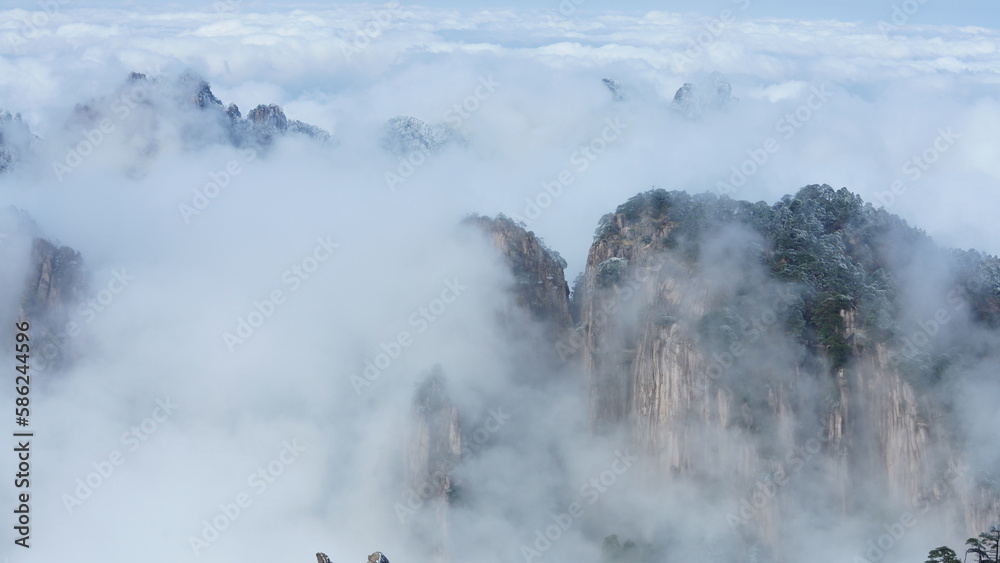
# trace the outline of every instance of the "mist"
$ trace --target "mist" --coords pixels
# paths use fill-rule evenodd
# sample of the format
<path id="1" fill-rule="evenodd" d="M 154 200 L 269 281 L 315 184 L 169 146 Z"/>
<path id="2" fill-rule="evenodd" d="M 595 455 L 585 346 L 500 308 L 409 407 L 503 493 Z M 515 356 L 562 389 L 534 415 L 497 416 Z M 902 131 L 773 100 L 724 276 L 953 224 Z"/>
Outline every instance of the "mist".
<path id="1" fill-rule="evenodd" d="M 834 521 L 837 478 L 802 444 L 822 428 L 776 425 L 751 444 L 766 444 L 786 464 L 748 482 L 731 482 L 730 473 L 760 461 L 743 432 L 692 428 L 687 439 L 703 448 L 702 473 L 665 478 L 664 455 L 641 451 L 623 426 L 594 432 L 583 361 L 551 363 L 537 353 L 546 327 L 526 313 L 509 318 L 515 276 L 485 235 L 461 222 L 471 214 L 511 216 L 565 258 L 568 283 L 582 273 L 601 218 L 636 194 L 656 187 L 771 204 L 809 184 L 843 186 L 924 231 L 936 245 L 1000 254 L 997 65 L 996 29 L 911 23 L 885 29 L 855 21 L 778 19 L 748 2 L 720 2 L 712 13 L 567 11 L 560 8 L 458 10 L 398 4 L 292 8 L 235 3 L 109 9 L 60 2 L 0 11 L 0 108 L 17 114 L 32 133 L 21 162 L 0 174 L 0 242 L 0 337 L 11 343 L 35 235 L 79 251 L 88 276 L 82 297 L 57 315 L 54 327 L 76 326 L 56 352 L 66 366 L 39 360 L 32 388 L 31 550 L 11 545 L 16 533 L 6 526 L 0 554 L 12 561 L 69 559 L 175 561 L 311 560 L 318 550 L 338 561 L 359 561 L 377 549 L 393 561 L 434 561 L 429 535 L 434 501 L 408 488 L 404 474 L 415 391 L 437 365 L 460 418 L 465 452 L 454 474 L 464 496 L 448 517 L 447 550 L 451 558 L 487 561 L 597 561 L 610 534 L 647 546 L 665 560 L 731 556 L 749 544 L 778 543 L 781 557 L 841 561 L 860 556 L 911 507 L 878 487 L 850 492 L 862 509 Z M 942 308 L 950 315 L 925 348 L 939 353 L 963 345 L 980 352 L 945 375 L 940 392 L 956 404 L 956 432 L 971 475 L 996 476 L 997 337 L 959 300 L 948 299 L 959 275 L 951 261 L 930 250 L 893 256 L 899 276 L 901 335 L 911 338 Z M 788 292 L 753 259 L 769 245 L 749 230 L 719 229 L 697 249 L 703 268 L 666 267 L 692 276 L 677 291 L 758 318 L 765 310 L 746 304 Z M 323 129 L 330 139 L 281 134 L 263 144 L 234 144 L 215 116 L 190 101 L 201 78 L 226 108 L 279 104 L 288 118 Z M 738 335 L 749 351 L 727 375 L 755 401 L 768 401 L 752 378 L 791 380 L 810 352 L 779 330 L 780 321 L 756 336 Z M 946 498 L 918 517 L 885 560 L 916 560 L 937 546 L 965 541 Z M 798 517 L 771 538 L 758 538 L 731 523 L 759 483 L 779 482 L 780 495 L 749 518 L 765 521 L 780 508 Z M 387 120 L 408 115 L 448 133 L 439 147 L 400 153 L 384 150 Z M 717 77 L 731 82 L 732 104 L 688 117 L 671 100 L 685 83 L 707 88 Z M 817 380 L 800 388 L 797 409 L 823 405 L 830 383 Z M 681 329 L 696 326 L 704 310 L 677 310 Z M 636 300 L 621 311 L 636 331 L 643 311 Z M 4 486 L 0 505 L 17 506 L 15 488 Z M 4 385 L 0 404 L 14 404 L 13 386 Z M 620 97 L 601 81 L 606 77 L 621 84 Z"/>

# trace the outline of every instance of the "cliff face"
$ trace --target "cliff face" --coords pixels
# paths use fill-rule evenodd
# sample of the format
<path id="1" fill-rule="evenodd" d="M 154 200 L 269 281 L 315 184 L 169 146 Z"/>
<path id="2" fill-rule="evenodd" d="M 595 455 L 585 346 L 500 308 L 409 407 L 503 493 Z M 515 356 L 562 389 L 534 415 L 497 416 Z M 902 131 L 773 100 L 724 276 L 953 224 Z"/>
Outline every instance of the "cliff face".
<path id="1" fill-rule="evenodd" d="M 935 408 L 927 400 L 923 401 L 914 388 L 890 362 L 890 346 L 883 342 L 864 344 L 859 341 L 851 347 L 851 368 L 839 368 L 834 375 L 837 384 L 838 400 L 825 415 L 829 433 L 833 436 L 830 446 L 847 460 L 854 456 L 872 460 L 868 465 L 853 464 L 854 473 L 846 483 L 873 481 L 871 476 L 881 476 L 882 483 L 897 499 L 913 499 L 931 484 L 933 467 L 928 457 L 929 440 L 928 415 Z M 842 311 L 846 331 L 860 335 L 863 331 L 854 311 Z"/>
<path id="2" fill-rule="evenodd" d="M 702 83 L 686 83 L 676 91 L 672 104 L 673 109 L 689 120 L 697 120 L 714 113 L 725 112 L 737 104 L 739 100 L 732 96 L 732 87 L 728 79 L 718 72 L 713 72 L 707 76 Z"/>
<path id="3" fill-rule="evenodd" d="M 21 302 L 20 315 L 24 318 L 43 318 L 75 302 L 81 297 L 84 279 L 82 260 L 78 252 L 67 246 L 57 246 L 46 240 L 36 237 L 32 243 L 31 262 L 23 298 Z"/>
<path id="4" fill-rule="evenodd" d="M 626 223 L 623 217 L 616 217 L 606 224 L 608 235 L 596 241 L 589 251 L 582 289 L 581 325 L 584 335 L 583 355 L 591 398 L 591 414 L 593 423 L 599 427 L 616 425 L 625 421 L 632 408 L 634 400 L 642 401 L 641 395 L 652 390 L 648 387 L 659 383 L 633 378 L 635 363 L 650 354 L 669 354 L 679 365 L 691 362 L 689 343 L 677 338 L 669 349 L 657 346 L 643 330 L 639 317 L 655 307 L 660 307 L 663 316 L 670 316 L 678 307 L 697 302 L 683 297 L 688 288 L 680 287 L 684 275 L 666 276 L 661 273 L 664 269 L 675 270 L 681 266 L 677 262 L 663 260 L 656 242 L 666 235 L 669 225 L 666 221 L 648 221 L 636 224 Z M 674 400 L 685 401 L 684 388 L 673 380 L 661 382 L 666 386 L 661 390 Z M 660 409 L 666 405 L 646 405 L 638 411 L 652 418 L 662 416 Z M 677 330 L 670 323 L 653 322 L 644 327 L 656 332 Z M 640 343 L 646 344 L 643 355 L 636 354 Z M 697 370 L 686 371 L 693 377 Z"/>
<path id="5" fill-rule="evenodd" d="M 36 139 L 28 127 L 22 120 L 20 114 L 12 114 L 4 110 L 0 110 L 0 173 L 13 167 L 27 155 Z"/>
<path id="6" fill-rule="evenodd" d="M 480 217 L 469 218 L 467 222 L 484 233 L 503 258 L 514 278 L 514 283 L 510 290 L 507 312 L 502 320 L 511 335 L 521 334 L 520 324 L 516 319 L 525 314 L 545 327 L 544 342 L 537 343 L 538 352 L 545 356 L 553 356 L 557 345 L 564 340 L 572 324 L 569 306 L 569 287 L 565 279 L 564 270 L 566 263 L 558 254 L 548 248 L 533 234 L 506 217 L 501 215 L 496 218 Z"/>
<path id="7" fill-rule="evenodd" d="M 449 534 L 449 507 L 457 493 L 458 484 L 452 472 L 462 458 L 462 438 L 458 408 L 451 402 L 446 387 L 446 381 L 440 366 L 435 366 L 419 387 L 414 398 L 407 441 L 405 467 L 405 504 L 397 507 L 398 514 L 430 550 L 427 555 L 439 562 L 448 561 L 446 554 Z"/>
<path id="8" fill-rule="evenodd" d="M 31 245 L 30 261 L 23 293 L 19 303 L 18 318 L 30 321 L 35 345 L 35 367 L 45 370 L 65 366 L 75 355 L 72 339 L 76 335 L 75 328 L 70 323 L 69 311 L 82 299 L 87 283 L 87 278 L 80 253 L 66 246 L 57 246 L 44 239 L 34 238 Z"/>
<path id="9" fill-rule="evenodd" d="M 590 420 L 597 431 L 625 428 L 636 446 L 655 462 L 664 480 L 675 476 L 706 482 L 739 495 L 763 475 L 784 475 L 796 468 L 791 453 L 814 447 L 820 452 L 815 467 L 835 492 L 827 501 L 845 515 L 883 501 L 908 506 L 913 499 L 942 503 L 939 485 L 947 468 L 963 464 L 960 448 L 951 447 L 949 431 L 939 420 L 944 410 L 935 388 L 921 385 L 904 364 L 896 360 L 900 348 L 891 331 L 879 330 L 885 312 L 866 296 L 879 291 L 882 272 L 866 268 L 869 262 L 883 264 L 877 243 L 866 243 L 863 252 L 856 232 L 839 233 L 843 226 L 831 213 L 829 227 L 816 226 L 820 243 L 831 247 L 833 273 L 815 259 L 800 270 L 789 270 L 797 258 L 783 252 L 782 229 L 768 230 L 767 225 L 794 220 L 781 214 L 810 204 L 811 192 L 768 213 L 753 204 L 693 200 L 652 192 L 636 198 L 601 220 L 578 293 L 583 366 L 590 398 Z M 970 534 L 985 528 L 983 520 L 996 519 L 997 493 L 965 479 L 955 483 L 965 515 L 956 525 Z M 790 503 L 772 503 L 762 509 L 750 535 L 773 539 Z M 828 280 L 853 267 L 864 281 L 856 297 L 850 296 L 851 279 L 829 290 L 811 280 Z M 718 243 L 736 222 L 742 230 L 728 242 Z M 841 237 L 859 245 L 855 249 L 826 242 Z M 881 221 L 879 214 L 857 212 L 872 222 Z M 986 302 L 972 308 L 990 310 L 995 304 Z M 857 232 L 870 232 L 871 225 L 856 225 Z M 829 188 L 818 192 L 821 198 L 832 198 Z"/>
<path id="10" fill-rule="evenodd" d="M 446 383 L 440 367 L 436 366 L 421 385 L 414 399 L 413 420 L 407 464 L 407 482 L 412 488 L 428 495 L 447 499 L 452 492 L 451 470 L 460 459 L 462 448 L 461 432 L 457 407 L 451 402 L 445 387 Z M 425 487 L 430 482 L 430 488 Z"/>
<path id="11" fill-rule="evenodd" d="M 73 355 L 72 337 L 77 335 L 76 325 L 70 323 L 70 312 L 82 299 L 86 290 L 88 278 L 80 254 L 71 248 L 55 244 L 41 237 L 41 231 L 27 213 L 14 207 L 0 208 L 0 264 L 5 265 L 0 271 L 0 287 L 8 288 L 7 297 L 0 302 L 0 314 L 6 318 L 29 321 L 31 328 L 32 368 L 40 370 L 64 365 Z"/>
<path id="12" fill-rule="evenodd" d="M 448 561 L 449 525 L 449 508 L 460 498 L 461 485 L 455 477 L 455 469 L 463 459 L 463 441 L 459 410 L 449 397 L 445 375 L 440 366 L 435 366 L 422 382 L 414 397 L 406 445 L 404 502 L 397 505 L 397 512 L 404 521 L 415 523 L 412 529 L 432 551 L 426 555 L 438 562 Z M 529 355 L 544 365 L 553 365 L 557 343 L 570 331 L 571 322 L 568 299 L 568 287 L 563 274 L 565 263 L 558 255 L 546 248 L 538 238 L 506 217 L 493 218 L 479 217 L 468 219 L 464 226 L 473 228 L 474 234 L 486 236 L 510 270 L 515 282 L 501 298 L 504 305 L 499 318 L 483 320 L 498 322 L 512 340 L 524 339 L 524 318 L 530 318 L 544 328 L 539 339 L 531 339 L 526 345 L 532 349 Z"/>

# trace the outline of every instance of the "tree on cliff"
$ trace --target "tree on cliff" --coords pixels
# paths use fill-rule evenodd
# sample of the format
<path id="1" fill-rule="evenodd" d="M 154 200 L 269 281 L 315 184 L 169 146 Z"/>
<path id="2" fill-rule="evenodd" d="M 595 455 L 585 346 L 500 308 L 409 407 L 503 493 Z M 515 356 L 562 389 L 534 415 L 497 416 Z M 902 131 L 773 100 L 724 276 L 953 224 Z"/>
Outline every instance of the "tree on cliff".
<path id="1" fill-rule="evenodd" d="M 960 563 L 960 561 L 957 557 L 956 552 L 947 546 L 941 546 L 930 551 L 927 561 L 924 563 Z"/>
<path id="2" fill-rule="evenodd" d="M 978 538 L 970 538 L 966 541 L 966 545 L 969 546 L 966 550 L 966 561 L 969 554 L 976 556 L 978 563 L 997 563 L 1000 558 L 1000 525 L 993 525 L 988 532 L 980 533 Z"/>

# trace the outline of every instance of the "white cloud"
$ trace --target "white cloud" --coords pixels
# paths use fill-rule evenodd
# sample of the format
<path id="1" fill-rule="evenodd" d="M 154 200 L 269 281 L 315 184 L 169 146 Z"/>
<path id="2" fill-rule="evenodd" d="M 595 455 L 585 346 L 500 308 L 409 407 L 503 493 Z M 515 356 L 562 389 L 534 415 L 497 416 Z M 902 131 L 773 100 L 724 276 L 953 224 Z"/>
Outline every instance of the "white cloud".
<path id="1" fill-rule="evenodd" d="M 202 560 L 309 560 L 317 549 L 348 562 L 380 548 L 405 560 L 410 543 L 393 516 L 400 432 L 418 375 L 439 361 L 464 391 L 466 413 L 502 396 L 526 411 L 550 409 L 578 425 L 581 407 L 570 398 L 538 397 L 515 381 L 510 351 L 481 319 L 499 306 L 495 297 L 503 268 L 479 245 L 454 242 L 453 226 L 467 212 L 525 214 L 526 201 L 568 169 L 575 181 L 529 226 L 569 261 L 569 279 L 581 269 L 599 217 L 648 187 L 709 191 L 770 137 L 782 147 L 733 197 L 771 202 L 812 182 L 847 187 L 871 201 L 907 175 L 904 164 L 933 144 L 940 128 L 953 127 L 962 137 L 889 207 L 946 243 L 1000 252 L 997 191 L 999 31 L 979 28 L 908 26 L 885 38 L 875 26 L 754 17 L 741 13 L 691 55 L 708 20 L 663 12 L 546 18 L 551 12 L 482 11 L 469 13 L 403 6 L 325 7 L 314 10 L 261 11 L 237 3 L 232 11 L 124 12 L 66 7 L 47 21 L 24 9 L 0 13 L 0 108 L 21 113 L 41 139 L 36 158 L 0 178 L 0 207 L 12 203 L 31 212 L 49 235 L 81 250 L 99 284 L 114 268 L 131 267 L 138 279 L 82 336 L 93 354 L 39 400 L 40 501 L 38 553 L 61 558 L 192 560 L 187 538 L 244 488 L 247 474 L 273 459 L 284 440 L 299 438 L 310 448 L 206 553 Z M 246 162 L 242 153 L 218 143 L 195 144 L 185 136 L 185 126 L 199 127 L 203 116 L 192 110 L 133 112 L 61 183 L 50 168 L 82 140 L 88 127 L 68 119 L 77 103 L 107 104 L 132 69 L 170 81 L 187 69 L 203 74 L 224 103 L 237 102 L 244 114 L 258 104 L 280 103 L 288 116 L 329 129 L 338 142 L 330 147 L 293 139 L 279 141 L 267 158 Z M 604 449 L 585 449 L 555 414 L 540 420 L 543 432 L 497 433 L 498 451 L 475 463 L 501 462 L 515 450 L 526 466 L 484 468 L 483 521 L 513 536 L 523 532 L 504 520 L 506 511 L 544 521 L 561 478 L 580 480 L 602 469 Z M 384 178 L 401 163 L 377 150 L 382 123 L 395 115 L 412 115 L 433 125 L 471 97 L 485 75 L 501 84 L 460 122 L 464 138 L 427 159 L 392 193 Z M 408 323 L 408 316 L 455 276 L 469 280 L 470 291 L 360 401 L 347 377 Z M 60 500 L 164 394 L 176 398 L 179 412 L 75 513 L 67 515 Z M 289 290 L 281 275 L 327 234 L 343 246 L 233 355 L 221 339 L 274 288 Z M 729 75 L 741 104 L 693 124 L 676 116 L 669 103 L 678 87 L 717 70 Z M 243 170 L 189 226 L 176 208 L 234 159 Z M 595 159 L 579 160 L 579 152 L 617 118 L 628 128 Z M 485 558 L 517 548 L 519 537 L 490 537 L 471 525 Z M 822 86 L 832 94 L 785 136 L 789 122 Z M 599 79 L 612 76 L 627 88 L 627 100 L 616 104 Z M 587 470 L 546 474 L 560 458 L 573 458 Z M 583 543 L 571 549 L 590 555 L 598 547 Z"/>

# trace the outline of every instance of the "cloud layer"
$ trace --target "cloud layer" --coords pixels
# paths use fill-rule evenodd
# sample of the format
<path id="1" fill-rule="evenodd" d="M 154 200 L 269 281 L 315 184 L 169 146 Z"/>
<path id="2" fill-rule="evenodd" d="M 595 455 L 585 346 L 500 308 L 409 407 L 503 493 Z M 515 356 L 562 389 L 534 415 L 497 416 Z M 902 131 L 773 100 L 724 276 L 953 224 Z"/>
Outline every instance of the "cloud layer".
<path id="1" fill-rule="evenodd" d="M 79 341 L 88 352 L 72 371 L 36 385 L 38 500 L 34 557 L 163 560 L 309 560 L 320 549 L 338 561 L 357 561 L 376 549 L 404 557 L 417 543 L 394 509 L 404 492 L 399 469 L 411 396 L 421 375 L 440 362 L 473 429 L 499 407 L 512 415 L 463 470 L 477 491 L 457 544 L 484 560 L 508 560 L 571 501 L 595 494 L 580 486 L 616 467 L 616 443 L 587 438 L 585 415 L 571 375 L 543 385 L 524 373 L 523 351 L 481 321 L 501 308 L 507 273 L 484 242 L 456 229 L 465 213 L 503 213 L 522 220 L 569 261 L 568 279 L 581 270 L 599 218 L 632 195 L 654 186 L 771 202 L 809 183 L 843 186 L 921 226 L 941 244 L 1000 252 L 1000 227 L 993 217 L 1000 202 L 1000 101 L 996 96 L 999 32 L 991 29 L 780 20 L 755 14 L 747 2 L 722 3 L 711 19 L 665 12 L 585 14 L 553 6 L 538 11 L 454 11 L 395 5 L 277 10 L 224 2 L 196 11 L 89 10 L 71 5 L 0 13 L 0 108 L 19 113 L 37 136 L 32 156 L 0 178 L 0 204 L 27 209 L 46 235 L 80 250 L 90 269 L 94 295 L 124 270 L 134 279 L 96 315 L 74 311 L 84 328 Z M 216 142 L 219 131 L 194 107 L 172 104 L 163 92 L 135 97 L 125 80 L 132 70 L 169 84 L 186 71 L 203 75 L 225 105 L 281 104 L 287 116 L 331 131 L 331 145 L 288 137 L 261 154 Z M 388 154 L 381 149 L 384 122 L 401 114 L 454 128 L 455 137 L 433 153 Z M 715 70 L 729 77 L 739 104 L 692 122 L 671 107 L 674 92 L 686 82 L 702 83 Z M 639 530 L 628 508 L 662 502 L 690 503 L 680 491 L 644 498 L 643 477 L 626 472 L 597 506 Z M 552 553 L 562 558 L 595 556 L 601 546 L 581 538 L 611 533 L 595 508 Z M 366 388 L 351 383 L 403 331 L 413 340 Z M 76 104 L 86 104 L 110 123 L 97 143 L 94 122 L 80 122 Z M 423 314 L 447 287 L 466 287 L 442 312 Z M 93 146 L 67 174 L 56 171 L 87 140 Z M 600 81 L 607 76 L 622 83 L 621 102 Z M 86 481 L 113 459 L 123 459 L 110 475 Z M 183 212 L 201 192 L 207 203 L 195 216 Z M 15 300 L 20 289 L 4 277 L 4 298 Z M 208 547 L 192 549 L 190 537 L 200 537 Z"/>

